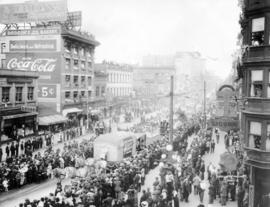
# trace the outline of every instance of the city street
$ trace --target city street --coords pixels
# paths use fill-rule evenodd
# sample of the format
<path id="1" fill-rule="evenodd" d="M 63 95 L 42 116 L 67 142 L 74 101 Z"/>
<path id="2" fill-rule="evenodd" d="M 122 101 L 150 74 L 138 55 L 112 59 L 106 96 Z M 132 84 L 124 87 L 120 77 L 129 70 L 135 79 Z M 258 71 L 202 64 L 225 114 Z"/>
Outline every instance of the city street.
<path id="1" fill-rule="evenodd" d="M 221 154 L 226 151 L 224 143 L 224 137 L 225 133 L 221 132 L 220 140 L 219 144 L 216 144 L 215 152 L 211 154 L 208 154 L 203 157 L 206 167 L 211 161 L 214 166 L 218 166 L 220 155 Z M 149 172 L 149 174 L 146 176 L 145 185 L 141 188 L 147 190 L 148 187 L 151 191 L 153 188 L 153 184 L 155 180 L 156 179 L 154 178 L 159 177 L 160 166 Z M 189 197 L 189 201 L 188 203 L 182 202 L 180 204 L 181 207 L 187 207 L 194 206 L 194 207 L 200 204 L 198 195 L 195 196 L 193 191 Z M 207 188 L 204 194 L 204 200 L 203 205 L 204 203 L 207 207 L 208 201 L 208 188 L 209 184 L 207 181 Z M 229 207 L 236 207 L 238 203 L 229 201 L 226 206 Z M 221 205 L 218 201 L 218 199 L 217 198 L 211 206 L 214 207 L 221 207 Z M 192 135 L 191 137 L 189 137 L 188 143 L 190 144 L 193 137 Z"/>

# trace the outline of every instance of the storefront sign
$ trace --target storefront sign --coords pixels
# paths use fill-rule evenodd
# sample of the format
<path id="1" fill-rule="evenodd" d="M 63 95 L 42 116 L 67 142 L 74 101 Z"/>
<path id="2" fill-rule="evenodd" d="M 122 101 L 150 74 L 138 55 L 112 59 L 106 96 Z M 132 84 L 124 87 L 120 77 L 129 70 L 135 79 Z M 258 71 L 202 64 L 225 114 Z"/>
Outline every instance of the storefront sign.
<path id="1" fill-rule="evenodd" d="M 45 52 L 56 51 L 56 40 L 15 40 L 10 42 L 9 46 L 10 52 Z"/>
<path id="2" fill-rule="evenodd" d="M 53 83 L 57 83 L 61 80 L 59 80 L 60 76 L 60 68 L 61 58 L 60 53 L 25 53 L 27 54 L 19 53 L 7 53 L 6 56 L 7 69 L 14 70 L 27 71 L 38 72 L 39 78 L 39 82 L 40 84 L 40 80 L 44 80 L 43 83 Z"/>
<path id="3" fill-rule="evenodd" d="M 38 98 L 56 98 L 57 91 L 56 90 L 56 85 L 41 84 L 43 85 L 39 85 L 38 88 Z"/>
<path id="4" fill-rule="evenodd" d="M 29 1 L 24 3 L 14 4 L 1 4 L 0 7 L 0 23 L 7 24 L 12 23 L 35 22 L 61 21 L 62 22 L 67 20 L 67 1 L 65 0 L 59 0 L 57 1 Z"/>
<path id="5" fill-rule="evenodd" d="M 132 156 L 133 142 L 133 140 L 131 136 L 130 138 L 128 138 L 124 140 L 123 155 L 124 158 L 131 156 Z"/>
<path id="6" fill-rule="evenodd" d="M 42 29 L 33 29 L 29 30 L 31 29 L 23 30 L 7 30 L 6 33 L 7 36 L 26 36 L 43 35 L 51 35 L 60 34 L 60 28 L 52 28 L 46 29 L 48 28 L 44 29 L 44 28 Z"/>

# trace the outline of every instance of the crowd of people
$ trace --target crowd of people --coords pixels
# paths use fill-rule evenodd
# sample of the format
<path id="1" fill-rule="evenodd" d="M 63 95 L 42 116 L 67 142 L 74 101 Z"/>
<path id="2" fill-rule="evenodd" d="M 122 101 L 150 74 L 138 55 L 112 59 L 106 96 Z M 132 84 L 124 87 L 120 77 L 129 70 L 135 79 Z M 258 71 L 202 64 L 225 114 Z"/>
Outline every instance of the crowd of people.
<path id="1" fill-rule="evenodd" d="M 100 207 L 102 206 L 107 207 L 117 207 L 128 206 L 133 207 L 137 206 L 137 196 L 140 191 L 145 179 L 146 174 L 152 169 L 156 167 L 164 151 L 168 140 L 164 140 L 158 140 L 149 145 L 143 150 L 142 150 L 137 154 L 122 161 L 118 162 L 108 163 L 104 166 L 99 168 L 95 168 L 93 172 L 88 177 L 74 179 L 71 185 L 62 186 L 60 181 L 57 185 L 55 192 L 52 193 L 38 200 L 31 201 L 27 199 L 18 206 L 30 205 L 35 207 L 42 206 L 79 206 L 86 207 L 91 206 Z"/>

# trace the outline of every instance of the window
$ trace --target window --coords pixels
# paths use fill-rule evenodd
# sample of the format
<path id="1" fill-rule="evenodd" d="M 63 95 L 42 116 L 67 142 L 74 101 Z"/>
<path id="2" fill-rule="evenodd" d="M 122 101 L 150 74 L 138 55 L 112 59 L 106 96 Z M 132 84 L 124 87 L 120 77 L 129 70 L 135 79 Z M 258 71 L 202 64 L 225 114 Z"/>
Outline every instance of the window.
<path id="1" fill-rule="evenodd" d="M 266 151 L 270 152 L 270 124 L 267 124 L 267 134 L 266 147 L 265 146 L 266 150 Z"/>
<path id="2" fill-rule="evenodd" d="M 82 47 L 80 50 L 80 56 L 85 56 L 85 49 Z"/>
<path id="3" fill-rule="evenodd" d="M 268 84 L 267 97 L 270 98 L 270 70 L 268 73 Z"/>
<path id="4" fill-rule="evenodd" d="M 249 147 L 252 148 L 260 149 L 261 145 L 261 138 L 262 132 L 261 134 L 262 124 L 259 122 L 252 121 L 250 122 L 249 123 Z"/>
<path id="5" fill-rule="evenodd" d="M 74 47 L 73 50 L 73 54 L 78 55 L 78 47 Z"/>
<path id="6" fill-rule="evenodd" d="M 255 70 L 251 71 L 251 78 L 250 95 L 252 97 L 262 97 L 263 89 L 263 70 Z"/>
<path id="7" fill-rule="evenodd" d="M 73 94 L 73 98 L 76 99 L 78 98 L 78 91 L 74 91 Z"/>
<path id="8" fill-rule="evenodd" d="M 100 96 L 99 95 L 99 86 L 97 86 L 96 89 L 96 97 Z"/>
<path id="9" fill-rule="evenodd" d="M 265 22 L 265 18 L 263 17 L 260 18 L 252 19 L 252 33 L 251 37 L 252 42 L 252 46 L 259 46 L 264 44 L 264 38 Z"/>
<path id="10" fill-rule="evenodd" d="M 65 98 L 68 99 L 70 98 L 70 93 L 71 95 L 70 91 L 66 91 L 65 94 Z"/>
<path id="11" fill-rule="evenodd" d="M 65 66 L 66 70 L 69 70 L 70 69 L 71 61 L 69 58 L 66 58 L 65 62 Z"/>
<path id="12" fill-rule="evenodd" d="M 105 96 L 105 88 L 106 87 L 102 86 L 101 91 L 101 95 L 104 96 Z"/>
<path id="13" fill-rule="evenodd" d="M 88 78 L 88 86 L 91 86 L 92 84 L 92 77 L 90 75 Z"/>
<path id="14" fill-rule="evenodd" d="M 90 71 L 92 68 L 92 62 L 87 62 L 88 68 Z"/>
<path id="15" fill-rule="evenodd" d="M 85 76 L 81 76 L 81 82 L 82 84 L 85 83 Z"/>
<path id="16" fill-rule="evenodd" d="M 93 91 L 88 91 L 88 97 L 91 98 L 92 92 Z"/>
<path id="17" fill-rule="evenodd" d="M 75 86 L 78 86 L 78 76 L 74 76 L 73 78 L 73 82 Z"/>
<path id="18" fill-rule="evenodd" d="M 22 95 L 23 87 L 16 87 L 16 91 L 15 100 L 17 102 L 22 102 Z"/>
<path id="19" fill-rule="evenodd" d="M 78 60 L 75 59 L 74 62 L 74 69 L 78 69 L 79 68 L 79 64 Z"/>
<path id="20" fill-rule="evenodd" d="M 85 97 L 85 91 L 81 91 L 81 97 Z"/>
<path id="21" fill-rule="evenodd" d="M 85 70 L 85 62 L 83 60 L 81 63 L 81 69 L 84 70 Z"/>
<path id="22" fill-rule="evenodd" d="M 10 87 L 2 87 L 2 102 L 6 103 L 10 101 Z"/>
<path id="23" fill-rule="evenodd" d="M 29 100 L 34 100 L 34 87 L 28 87 L 27 98 Z"/>
<path id="24" fill-rule="evenodd" d="M 71 76 L 70 75 L 66 75 L 65 78 L 65 82 L 66 86 L 70 86 L 71 78 Z"/>
<path id="25" fill-rule="evenodd" d="M 65 47 L 64 45 L 65 48 L 65 52 L 70 53 L 71 51 L 71 44 L 69 42 L 65 42 Z"/>
<path id="26" fill-rule="evenodd" d="M 87 51 L 86 49 L 86 56 L 89 58 L 91 58 L 91 52 L 89 48 Z"/>

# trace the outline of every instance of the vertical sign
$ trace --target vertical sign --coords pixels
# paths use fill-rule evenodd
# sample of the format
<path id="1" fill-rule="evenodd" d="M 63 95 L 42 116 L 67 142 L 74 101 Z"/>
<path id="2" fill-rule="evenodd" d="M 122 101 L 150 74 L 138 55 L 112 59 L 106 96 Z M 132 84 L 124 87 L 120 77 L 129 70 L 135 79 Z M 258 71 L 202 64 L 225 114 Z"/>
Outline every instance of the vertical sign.
<path id="1" fill-rule="evenodd" d="M 254 207 L 254 185 L 249 185 L 249 207 Z"/>

